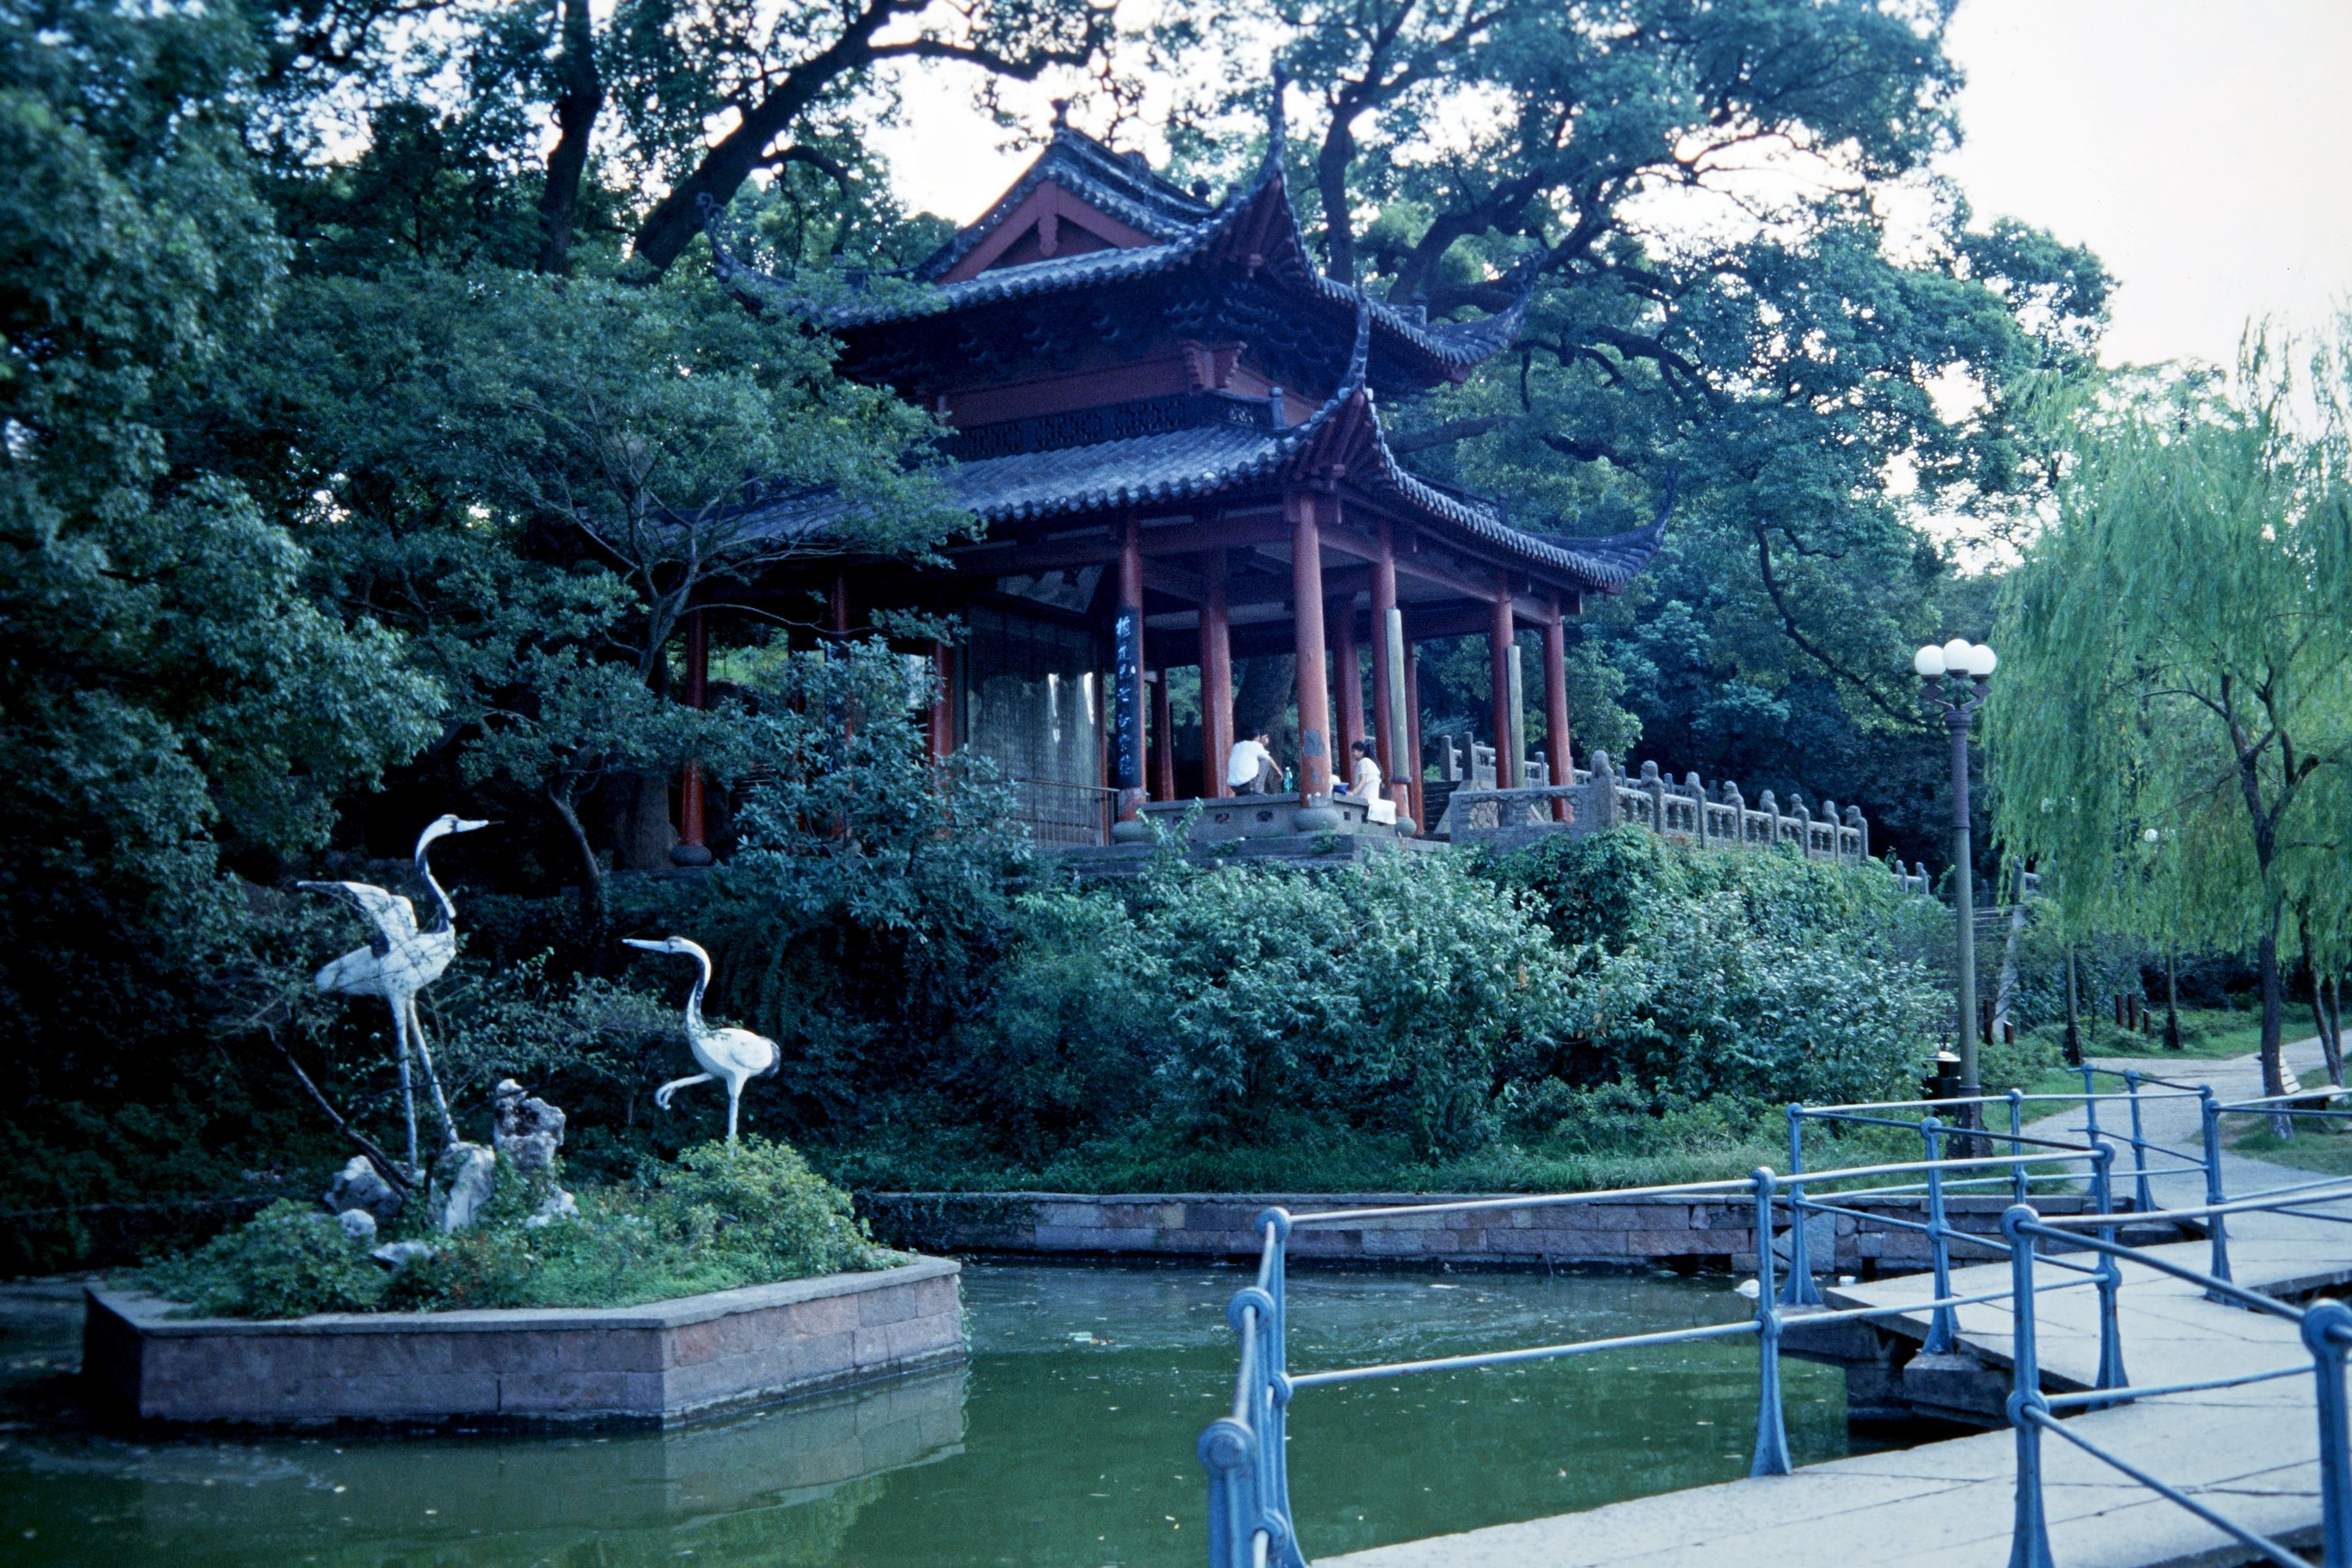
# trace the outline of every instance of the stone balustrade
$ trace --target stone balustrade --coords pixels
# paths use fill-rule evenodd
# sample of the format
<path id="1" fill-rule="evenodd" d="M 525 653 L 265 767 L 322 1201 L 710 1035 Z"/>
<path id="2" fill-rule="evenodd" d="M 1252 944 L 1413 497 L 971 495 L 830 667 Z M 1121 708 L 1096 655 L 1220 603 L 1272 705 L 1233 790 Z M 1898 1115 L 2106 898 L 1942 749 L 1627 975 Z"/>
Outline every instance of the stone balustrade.
<path id="1" fill-rule="evenodd" d="M 1433 835 L 1456 843 L 1485 842 L 1512 848 L 1549 833 L 1583 834 L 1630 825 L 1706 847 L 1769 848 L 1786 844 L 1805 858 L 1855 863 L 1870 858 L 1869 824 L 1857 807 L 1823 800 L 1818 814 L 1794 795 L 1785 808 L 1768 789 L 1751 807 L 1736 784 L 1726 780 L 1711 795 L 1695 772 L 1679 784 L 1662 774 L 1654 763 L 1644 763 L 1636 777 L 1619 774 L 1606 752 L 1594 752 L 1592 769 L 1576 769 L 1574 783 L 1509 789 L 1458 788 L 1451 795 Z"/>

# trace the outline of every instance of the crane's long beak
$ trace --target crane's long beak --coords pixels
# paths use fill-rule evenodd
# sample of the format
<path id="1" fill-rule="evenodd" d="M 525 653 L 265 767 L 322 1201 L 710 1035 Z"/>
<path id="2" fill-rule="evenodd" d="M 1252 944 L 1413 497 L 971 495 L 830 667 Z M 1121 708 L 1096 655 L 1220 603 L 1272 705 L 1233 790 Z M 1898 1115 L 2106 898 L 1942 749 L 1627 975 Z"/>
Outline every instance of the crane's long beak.
<path id="1" fill-rule="evenodd" d="M 667 950 L 664 943 L 656 941 L 643 939 L 621 939 L 624 944 L 643 950 L 658 952 Z"/>
<path id="2" fill-rule="evenodd" d="M 453 833 L 462 833 L 478 830 L 498 825 L 495 820 L 461 820 L 455 823 L 449 831 Z"/>

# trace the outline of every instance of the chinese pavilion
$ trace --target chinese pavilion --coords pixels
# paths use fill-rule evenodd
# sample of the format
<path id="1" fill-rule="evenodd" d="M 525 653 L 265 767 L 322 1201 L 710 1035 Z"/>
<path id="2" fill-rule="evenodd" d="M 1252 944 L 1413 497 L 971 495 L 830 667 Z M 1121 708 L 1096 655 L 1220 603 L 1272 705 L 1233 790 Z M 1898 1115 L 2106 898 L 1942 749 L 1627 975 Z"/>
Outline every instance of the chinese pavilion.
<path id="1" fill-rule="evenodd" d="M 971 628 L 964 643 L 930 649 L 940 689 L 930 729 L 937 753 L 969 745 L 1015 780 L 1041 843 L 1084 844 L 1140 835 L 1137 808 L 1178 795 L 1166 671 L 1197 666 L 1202 677 L 1199 794 L 1221 797 L 1234 731 L 1234 661 L 1263 654 L 1296 655 L 1297 826 L 1317 827 L 1354 741 L 1370 737 L 1405 831 L 1424 815 L 1414 647 L 1424 639 L 1481 634 L 1489 640 L 1497 721 L 1517 712 L 1510 647 L 1519 627 L 1538 628 L 1549 778 L 1571 780 L 1563 626 L 1591 593 L 1617 593 L 1655 553 L 1664 521 L 1607 538 L 1570 538 L 1513 527 L 1500 504 L 1411 473 L 1385 438 L 1378 406 L 1461 381 L 1513 341 L 1528 300 L 1480 321 L 1437 323 L 1317 273 L 1286 189 L 1278 86 L 1267 153 L 1255 176 L 1213 203 L 1059 121 L 1045 151 L 986 214 L 913 270 L 918 288 L 864 297 L 832 316 L 843 373 L 930 407 L 952 432 L 950 489 L 986 526 L 982 537 L 945 548 L 946 569 L 844 557 L 793 587 L 827 593 L 835 632 L 849 630 L 853 605 L 954 612 Z M 804 500 L 746 519 L 747 530 L 806 528 Z M 698 792 L 690 785 L 680 828 L 689 855 L 702 839 Z M 1522 760 L 1508 742 L 1497 746 L 1498 787 L 1522 784 Z M 753 282 L 721 254 L 730 282 Z"/>

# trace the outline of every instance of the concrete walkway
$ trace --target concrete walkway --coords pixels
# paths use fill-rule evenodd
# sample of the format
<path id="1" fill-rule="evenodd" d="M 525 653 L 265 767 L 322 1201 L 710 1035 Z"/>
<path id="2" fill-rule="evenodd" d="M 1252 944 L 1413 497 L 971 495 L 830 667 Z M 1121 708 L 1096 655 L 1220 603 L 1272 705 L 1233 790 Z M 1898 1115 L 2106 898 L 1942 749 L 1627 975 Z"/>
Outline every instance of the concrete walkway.
<path id="1" fill-rule="evenodd" d="M 2014 1433 L 1999 1431 L 1806 1468 L 1789 1477 L 1749 1479 L 1322 1560 L 1319 1568 L 1659 1568 L 1697 1564 L 1866 1563 L 1881 1568 L 2001 1568 L 2008 1562 L 2014 1505 Z M 2071 1417 L 2069 1426 L 2135 1466 L 2182 1489 L 2242 1526 L 2299 1545 L 2317 1541 L 2316 1426 L 2307 1371 L 2303 1377 L 2158 1399 Z M 2060 1568 L 2135 1568 L 2245 1562 L 2250 1554 L 2227 1536 L 2061 1438 L 2042 1441 L 2051 1550 Z M 2310 1364 L 2294 1326 L 2283 1319 L 2206 1301 L 2194 1287 L 2128 1264 L 2119 1306 L 2126 1372 L 2144 1385 Z M 2352 1226 L 2281 1215 L 2231 1216 L 2232 1272 L 2242 1285 L 2287 1295 L 2352 1279 Z M 2095 1379 L 2097 1335 L 2095 1292 L 2083 1287 L 2044 1294 L 2037 1304 L 2038 1345 L 2049 1388 L 2089 1386 Z M 2147 1068 L 2237 1099 L 2260 1094 L 2259 1066 L 2252 1057 L 2226 1062 L 2165 1061 Z M 1989 1365 L 2010 1366 L 2011 1319 L 2005 1303 L 1961 1308 L 1962 1348 Z M 2145 1106 L 2147 1139 L 2195 1149 L 2200 1130 L 2194 1099 Z M 1830 1290 L 1832 1306 L 1891 1305 L 1927 1296 L 1926 1275 Z M 2225 1155 L 2224 1183 L 2231 1196 L 2315 1177 L 2258 1161 Z M 2158 1204 L 2195 1206 L 2204 1200 L 2202 1172 L 2152 1179 Z M 2007 1288 L 2007 1262 L 1957 1270 L 1956 1295 Z M 2316 1037 L 2288 1048 L 2287 1064 L 2311 1082 L 2319 1081 Z M 2195 1268 L 2206 1267 L 2207 1246 L 2192 1242 L 2159 1251 Z M 2050 1130 L 2082 1124 L 2080 1109 L 2036 1124 Z M 1914 1314 L 1908 1331 L 1925 1336 L 1926 1314 Z"/>

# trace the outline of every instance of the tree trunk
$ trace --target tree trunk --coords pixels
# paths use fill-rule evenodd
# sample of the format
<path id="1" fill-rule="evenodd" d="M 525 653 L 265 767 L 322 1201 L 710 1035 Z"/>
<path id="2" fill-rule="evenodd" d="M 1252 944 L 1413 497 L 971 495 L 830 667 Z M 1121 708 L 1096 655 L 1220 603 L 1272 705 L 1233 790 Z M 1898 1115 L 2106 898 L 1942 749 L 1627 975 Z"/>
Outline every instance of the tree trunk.
<path id="1" fill-rule="evenodd" d="M 1347 174 L 1357 148 L 1349 118 L 1344 110 L 1335 117 L 1318 153 L 1316 174 L 1318 189 L 1322 203 L 1327 246 L 1326 276 L 1343 284 L 1354 285 L 1356 266 L 1351 216 L 1348 203 Z"/>
<path id="2" fill-rule="evenodd" d="M 2339 1088 L 2345 1085 L 2341 1037 L 2340 990 L 2339 976 L 2331 973 L 2326 981 L 2325 989 L 2326 1004 L 2323 1029 L 2323 1048 L 2331 1081 Z"/>
<path id="3" fill-rule="evenodd" d="M 2084 1061 L 2079 1026 L 2075 948 L 2070 943 L 2065 951 L 2064 984 L 2065 988 L 2065 1022 L 2063 1038 L 2063 1057 L 2067 1066 L 2079 1067 Z"/>
<path id="4" fill-rule="evenodd" d="M 2178 1015 L 2177 950 L 2168 949 L 2167 955 L 2168 1002 L 2164 1040 L 2165 1049 L 2176 1051 L 2184 1049 Z"/>
<path id="5" fill-rule="evenodd" d="M 593 28 L 588 0 L 563 0 L 562 16 L 562 50 L 555 69 L 562 90 L 554 105 L 559 138 L 549 157 L 546 181 L 540 205 L 541 237 L 536 269 L 551 276 L 569 273 L 569 253 L 580 187 L 588 156 L 594 125 L 604 101 L 604 87 L 594 61 Z"/>
<path id="6" fill-rule="evenodd" d="M 559 786 L 548 789 L 546 797 L 567 831 L 580 861 L 579 916 L 584 950 L 582 968 L 590 974 L 601 973 L 605 966 L 605 937 L 609 922 L 608 893 L 603 868 L 576 812 L 576 805 L 569 792 Z"/>
<path id="7" fill-rule="evenodd" d="M 2278 950 L 2278 934 L 2283 914 L 2280 900 L 2273 900 L 2257 949 L 2262 1007 L 2260 1043 L 2263 1098 L 2285 1094 L 2282 1046 L 2284 1014 L 2284 992 Z M 2271 1112 L 2271 1131 L 2280 1141 L 2291 1141 L 2294 1135 L 2292 1117 L 2282 1109 Z"/>

